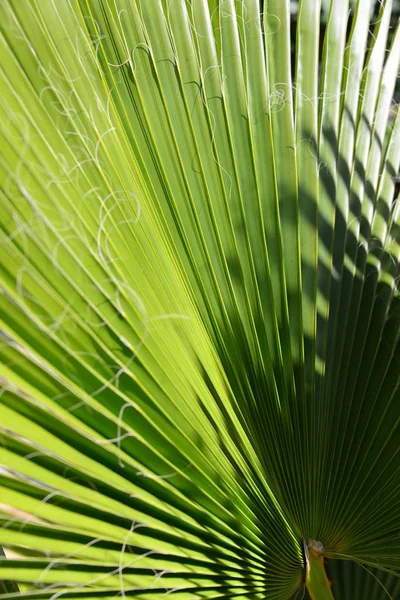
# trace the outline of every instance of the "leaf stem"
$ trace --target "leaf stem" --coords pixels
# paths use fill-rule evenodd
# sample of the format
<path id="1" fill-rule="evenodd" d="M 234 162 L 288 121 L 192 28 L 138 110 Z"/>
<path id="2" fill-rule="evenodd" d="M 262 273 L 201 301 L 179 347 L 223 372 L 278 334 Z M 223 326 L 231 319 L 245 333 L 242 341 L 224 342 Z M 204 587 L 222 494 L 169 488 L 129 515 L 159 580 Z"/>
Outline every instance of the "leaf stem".
<path id="1" fill-rule="evenodd" d="M 307 567 L 306 578 L 306 587 L 311 599 L 312 600 L 334 600 L 334 599 L 331 589 L 331 583 L 327 577 L 324 566 L 324 550 L 322 544 L 311 539 L 305 549 Z"/>

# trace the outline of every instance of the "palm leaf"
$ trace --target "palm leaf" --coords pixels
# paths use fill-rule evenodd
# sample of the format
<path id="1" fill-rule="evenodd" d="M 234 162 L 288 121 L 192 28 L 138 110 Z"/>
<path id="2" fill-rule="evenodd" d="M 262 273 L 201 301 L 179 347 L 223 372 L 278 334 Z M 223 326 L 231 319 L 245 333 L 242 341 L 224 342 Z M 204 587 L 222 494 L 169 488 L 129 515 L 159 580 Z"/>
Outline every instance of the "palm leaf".
<path id="1" fill-rule="evenodd" d="M 337 571 L 344 590 L 358 589 L 351 568 L 379 570 L 397 586 L 400 516 L 398 437 L 400 300 L 398 288 L 400 214 L 395 185 L 400 163 L 400 116 L 391 109 L 400 57 L 400 28 L 394 31 L 387 51 L 393 2 L 384 2 L 374 23 L 361 0 L 350 14 L 348 1 L 332 0 L 323 43 L 319 39 L 320 2 L 305 0 L 299 3 L 295 65 L 291 61 L 290 0 L 246 0 L 5 0 L 1 6 L 1 286 L 1 465 L 0 543 L 8 559 L 0 557 L 1 577 L 20 587 L 3 589 L 0 598 L 155 598 L 172 593 L 181 599 L 212 598 L 288 599 L 303 593 L 307 569 L 307 540 L 316 540 L 330 564 L 353 561 Z"/>
<path id="2" fill-rule="evenodd" d="M 352 598 L 367 598 L 370 600 L 385 600 L 398 597 L 400 588 L 400 578 L 384 571 L 371 567 L 366 567 L 356 562 L 340 560 L 328 561 L 326 567 L 327 573 L 332 583 L 332 590 L 334 594 L 335 600 L 349 600 Z M 306 594 L 305 598 L 309 598 Z"/>

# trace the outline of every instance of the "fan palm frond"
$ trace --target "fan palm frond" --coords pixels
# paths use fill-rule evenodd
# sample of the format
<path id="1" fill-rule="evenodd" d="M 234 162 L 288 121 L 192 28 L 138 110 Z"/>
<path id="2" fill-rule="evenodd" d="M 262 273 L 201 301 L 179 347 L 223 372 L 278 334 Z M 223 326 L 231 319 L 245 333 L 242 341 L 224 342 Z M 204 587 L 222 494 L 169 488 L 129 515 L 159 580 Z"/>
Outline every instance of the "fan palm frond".
<path id="1" fill-rule="evenodd" d="M 399 269 L 400 247 L 400 204 L 395 201 L 400 159 L 400 116 L 393 103 L 400 58 L 400 29 L 391 32 L 392 1 L 383 2 L 377 18 L 371 17 L 372 0 L 360 0 L 350 12 L 348 0 L 332 0 L 323 42 L 319 40 L 321 1 L 301 0 L 298 8 L 295 61 L 292 65 L 290 0 L 241 0 L 4 0 L 0 6 L 1 48 L 1 283 L 0 542 L 8 558 L 0 557 L 0 577 L 19 586 L 1 590 L 0 599 L 112 598 L 129 596 L 158 600 L 169 593 L 182 600 L 229 598 L 287 600 L 311 592 L 319 564 L 325 582 L 317 585 L 319 597 L 349 598 L 354 566 L 393 579 L 381 589 L 395 589 L 400 563 L 399 429 L 400 318 Z M 342 583 L 329 587 L 323 570 L 324 557 L 337 566 Z"/>

